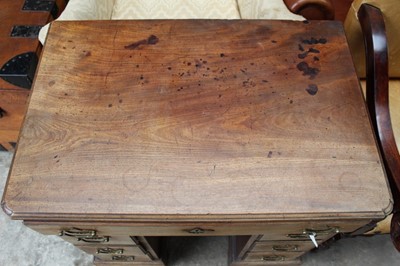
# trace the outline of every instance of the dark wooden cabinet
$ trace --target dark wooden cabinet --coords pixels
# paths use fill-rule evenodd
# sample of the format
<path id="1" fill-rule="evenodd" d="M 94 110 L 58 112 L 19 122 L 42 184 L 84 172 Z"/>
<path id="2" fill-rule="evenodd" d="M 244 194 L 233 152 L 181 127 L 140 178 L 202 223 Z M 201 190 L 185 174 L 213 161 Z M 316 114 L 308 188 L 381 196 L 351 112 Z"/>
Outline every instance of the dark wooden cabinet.
<path id="1" fill-rule="evenodd" d="M 15 146 L 26 110 L 31 87 L 41 49 L 37 36 L 40 27 L 46 24 L 58 16 L 65 7 L 66 0 L 14 0 L 12 1 L 0 1 L 0 18 L 1 22 L 0 29 L 0 108 L 1 112 L 0 119 L 0 150 L 7 150 L 11 149 Z"/>

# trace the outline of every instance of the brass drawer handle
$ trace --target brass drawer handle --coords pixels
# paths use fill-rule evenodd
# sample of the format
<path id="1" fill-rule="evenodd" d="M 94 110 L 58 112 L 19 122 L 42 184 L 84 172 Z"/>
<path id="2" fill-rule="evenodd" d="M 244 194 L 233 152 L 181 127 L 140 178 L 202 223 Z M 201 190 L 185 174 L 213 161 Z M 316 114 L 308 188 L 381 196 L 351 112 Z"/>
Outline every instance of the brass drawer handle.
<path id="1" fill-rule="evenodd" d="M 112 260 L 115 261 L 133 261 L 135 260 L 135 256 L 128 256 L 121 255 L 117 256 L 112 256 Z"/>
<path id="2" fill-rule="evenodd" d="M 275 245 L 271 248 L 275 251 L 298 251 L 299 247 L 298 245 L 293 245 L 288 244 L 284 245 Z"/>
<path id="3" fill-rule="evenodd" d="M 269 256 L 264 256 L 260 259 L 263 261 L 282 261 L 286 260 L 286 257 L 285 256 L 271 255 Z"/>
<path id="4" fill-rule="evenodd" d="M 190 230 L 184 230 L 187 232 L 191 234 L 202 234 L 206 232 L 213 232 L 216 230 L 210 229 L 194 228 Z"/>
<path id="5" fill-rule="evenodd" d="M 68 230 L 62 230 L 59 234 L 59 236 L 68 236 L 80 238 L 87 238 L 94 237 L 96 234 L 96 230 L 89 230 L 76 228 L 72 228 Z"/>
<path id="6" fill-rule="evenodd" d="M 95 237 L 78 238 L 78 241 L 82 241 L 88 243 L 100 243 L 109 242 L 109 238 L 111 237 L 108 236 L 93 236 Z"/>
<path id="7" fill-rule="evenodd" d="M 290 234 L 286 235 L 290 238 L 299 239 L 307 239 L 308 237 L 308 235 L 306 234 L 300 233 L 302 234 Z"/>
<path id="8" fill-rule="evenodd" d="M 116 249 L 110 248 L 106 247 L 108 248 L 98 248 L 96 253 L 99 254 L 112 254 L 119 255 L 124 253 L 124 249 L 120 248 L 122 249 Z"/>
<path id="9" fill-rule="evenodd" d="M 305 229 L 303 232 L 303 234 L 310 235 L 310 234 L 321 235 L 327 235 L 337 233 L 341 232 L 340 231 L 338 227 L 329 227 L 329 226 L 325 229 Z"/>
<path id="10" fill-rule="evenodd" d="M 310 235 L 314 235 L 316 237 L 322 235 L 326 235 L 339 233 L 340 231 L 338 227 L 328 227 L 325 229 L 309 229 L 311 228 L 304 229 L 302 233 L 296 234 L 288 234 L 287 236 L 291 238 L 301 239 L 305 239 L 309 237 Z"/>

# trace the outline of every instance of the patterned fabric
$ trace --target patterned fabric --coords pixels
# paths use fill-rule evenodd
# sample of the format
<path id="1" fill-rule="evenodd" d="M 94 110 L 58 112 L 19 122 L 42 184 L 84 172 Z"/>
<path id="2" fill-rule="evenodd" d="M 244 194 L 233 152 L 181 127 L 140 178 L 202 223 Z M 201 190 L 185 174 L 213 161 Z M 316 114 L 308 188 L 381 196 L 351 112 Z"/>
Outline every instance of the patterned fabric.
<path id="1" fill-rule="evenodd" d="M 242 19 L 271 19 L 292 20 L 304 20 L 304 17 L 295 14 L 290 11 L 286 6 L 283 0 L 237 0 L 238 6 L 239 6 L 240 14 Z"/>
<path id="2" fill-rule="evenodd" d="M 59 20 L 107 20 L 111 19 L 112 14 L 112 10 L 114 5 L 115 0 L 69 0 L 68 4 L 62 14 L 60 15 Z"/>
<path id="3" fill-rule="evenodd" d="M 119 19 L 238 19 L 242 18 L 247 19 L 277 19 L 304 20 L 302 16 L 296 15 L 290 12 L 282 0 L 69 0 L 69 3 L 61 15 L 57 20 L 96 20 Z M 39 34 L 39 41 L 44 44 L 49 24 L 42 28 Z"/>
<path id="4" fill-rule="evenodd" d="M 112 19 L 240 19 L 239 11 L 238 10 L 236 0 L 115 0 L 114 10 L 113 12 Z"/>
<path id="5" fill-rule="evenodd" d="M 111 19 L 114 4 L 115 0 L 69 0 L 68 4 L 60 16 L 57 20 L 107 20 Z M 47 35 L 49 24 L 46 24 L 41 30 L 38 37 L 40 42 L 44 44 Z"/>

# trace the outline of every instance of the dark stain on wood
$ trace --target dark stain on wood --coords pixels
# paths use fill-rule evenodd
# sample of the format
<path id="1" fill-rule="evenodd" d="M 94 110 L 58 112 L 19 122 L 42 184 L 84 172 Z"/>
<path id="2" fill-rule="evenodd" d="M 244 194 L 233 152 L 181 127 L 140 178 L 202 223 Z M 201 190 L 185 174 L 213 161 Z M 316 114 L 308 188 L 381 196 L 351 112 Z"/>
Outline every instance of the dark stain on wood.
<path id="1" fill-rule="evenodd" d="M 147 38 L 147 43 L 151 45 L 153 45 L 157 44 L 159 40 L 157 36 L 153 35 L 150 35 L 148 39 Z"/>
<path id="2" fill-rule="evenodd" d="M 197 68 L 201 68 L 203 64 L 202 62 L 196 59 L 195 62 L 195 67 Z"/>
<path id="3" fill-rule="evenodd" d="M 303 40 L 302 41 L 303 44 L 310 44 L 308 45 L 317 44 L 325 44 L 327 43 L 327 39 L 325 38 L 321 38 L 317 39 L 313 37 L 312 38 Z"/>
<path id="4" fill-rule="evenodd" d="M 318 90 L 319 90 L 317 85 L 315 84 L 309 84 L 308 88 L 306 88 L 306 90 L 309 94 L 313 96 L 317 94 Z"/>
<path id="5" fill-rule="evenodd" d="M 126 46 L 124 46 L 125 49 L 129 49 L 131 50 L 136 49 L 143 45 L 154 45 L 158 43 L 159 41 L 158 37 L 154 35 L 150 35 L 147 39 L 145 39 L 138 41 Z"/>
<path id="6" fill-rule="evenodd" d="M 314 79 L 318 74 L 320 70 L 317 68 L 310 67 L 306 62 L 303 61 L 296 65 L 298 70 L 303 72 L 303 75 L 308 76 L 311 78 L 309 79 Z"/>
<path id="7" fill-rule="evenodd" d="M 264 25 L 262 26 L 258 26 L 256 30 L 255 29 L 255 34 L 258 35 L 266 36 L 270 35 L 271 30 L 269 26 L 264 26 Z"/>
<path id="8" fill-rule="evenodd" d="M 301 54 L 298 54 L 298 58 L 301 59 L 303 59 L 307 57 L 308 53 L 309 52 L 305 52 Z"/>
<path id="9" fill-rule="evenodd" d="M 319 50 L 314 48 L 310 48 L 309 50 L 303 53 L 299 54 L 298 53 L 298 58 L 303 59 L 307 57 L 309 53 L 320 53 L 320 51 Z M 303 50 L 304 52 L 304 47 Z"/>

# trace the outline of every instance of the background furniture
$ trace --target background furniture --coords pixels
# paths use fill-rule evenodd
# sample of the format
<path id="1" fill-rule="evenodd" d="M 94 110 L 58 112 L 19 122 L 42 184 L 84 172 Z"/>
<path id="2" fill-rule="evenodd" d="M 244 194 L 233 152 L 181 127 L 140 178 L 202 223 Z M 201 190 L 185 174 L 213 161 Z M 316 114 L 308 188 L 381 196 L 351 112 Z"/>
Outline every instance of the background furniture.
<path id="1" fill-rule="evenodd" d="M 56 234 L 90 252 L 109 252 L 105 256 L 94 254 L 102 260 L 122 259 L 161 264 L 157 250 L 167 236 L 231 236 L 231 260 L 234 265 L 285 263 L 298 263 L 298 258 L 313 247 L 341 233 L 367 230 L 371 221 L 382 219 L 391 211 L 391 199 L 359 84 L 340 23 L 319 21 L 306 22 L 245 20 L 233 21 L 214 20 L 164 21 L 119 21 L 53 22 L 44 49 L 32 96 L 2 203 L 3 209 L 14 219 L 23 219 L 26 225 L 45 234 Z M 335 67 L 339 57 L 343 67 Z"/>
<path id="2" fill-rule="evenodd" d="M 227 0 L 220 1 L 212 0 L 205 0 L 201 1 L 191 0 L 138 0 L 134 1 L 126 0 L 111 0 L 97 1 L 93 0 L 87 1 L 71 0 L 59 20 L 99 20 L 140 19 L 248 19 L 280 19 L 291 20 L 316 19 L 332 19 L 334 15 L 334 11 L 333 6 L 330 0 Z M 44 43 L 48 25 L 42 29 L 39 37 L 42 43 Z"/>
<path id="3" fill-rule="evenodd" d="M 398 33 L 398 13 L 400 9 L 397 2 L 391 1 L 382 1 L 378 3 L 371 1 L 356 1 L 353 5 L 360 23 L 365 45 L 365 59 L 358 63 L 359 68 L 365 64 L 366 82 L 366 91 L 367 101 L 373 123 L 387 171 L 388 176 L 394 198 L 394 204 L 393 217 L 391 217 L 391 222 L 390 231 L 394 245 L 400 252 L 400 216 L 399 212 L 400 196 L 400 158 L 398 150 L 398 145 L 396 141 L 399 137 L 400 123 L 399 117 L 400 111 L 399 101 L 400 93 L 400 81 L 391 78 L 398 78 L 400 73 L 399 70 L 398 60 L 400 56 Z M 351 40 L 353 44 L 359 42 L 360 33 L 354 22 L 353 12 L 351 12 L 347 22 L 349 35 L 351 33 Z M 383 230 L 388 231 L 388 225 Z M 363 53 L 357 52 L 358 57 Z M 360 68 L 360 72 L 364 73 Z"/>
<path id="4" fill-rule="evenodd" d="M 395 161 L 399 159 L 393 155 L 388 154 L 387 145 L 391 143 L 392 149 L 397 148 L 395 140 L 399 138 L 400 132 L 400 82 L 398 78 L 400 77 L 399 64 L 400 56 L 398 32 L 397 26 L 399 23 L 399 19 L 397 15 L 399 9 L 398 2 L 389 0 L 381 1 L 376 1 L 358 0 L 353 2 L 344 25 L 349 44 L 358 74 L 364 87 L 367 87 L 367 101 L 375 128 L 377 137 L 380 142 L 382 153 L 385 159 L 388 155 L 392 159 L 386 159 L 387 161 Z M 369 233 L 387 233 L 398 234 L 398 229 L 393 231 L 390 227 L 392 216 L 377 224 L 377 227 Z M 387 171 L 395 201 L 398 201 L 398 183 L 395 181 L 396 177 L 396 171 L 386 163 Z M 369 11 L 376 15 L 369 14 L 364 8 L 362 19 L 359 11 L 362 4 L 369 4 L 378 8 L 384 16 L 377 19 L 376 12 Z M 382 41 L 380 43 L 382 50 L 373 52 L 377 45 L 376 40 L 373 44 L 370 38 L 378 33 Z M 364 46 L 364 41 L 368 41 L 370 45 L 369 52 L 366 57 Z M 366 58 L 376 62 L 370 62 L 368 75 L 366 73 Z M 388 61 L 376 60 L 378 54 Z M 386 42 L 388 46 L 387 51 L 387 57 L 385 54 Z M 365 33 L 363 35 L 361 25 L 363 25 Z M 390 154 L 395 154 L 394 149 Z M 388 83 L 389 91 L 386 87 Z"/>
<path id="5" fill-rule="evenodd" d="M 1 22 L 0 29 L 0 150 L 10 150 L 15 146 L 26 108 L 31 86 L 33 79 L 41 48 L 37 39 L 38 34 L 41 27 L 58 16 L 66 5 L 64 0 L 43 1 L 39 0 L 35 1 L 29 0 L 16 0 L 14 1 L 0 1 L 0 18 Z"/>
<path id="6" fill-rule="evenodd" d="M 334 19 L 337 20 L 344 22 L 348 13 L 353 0 L 330 0 L 334 9 Z"/>

